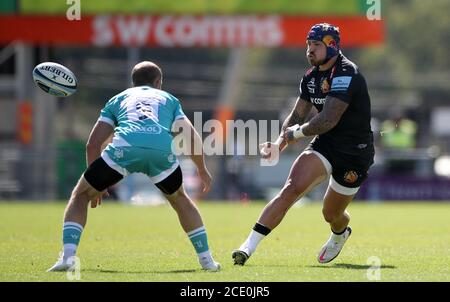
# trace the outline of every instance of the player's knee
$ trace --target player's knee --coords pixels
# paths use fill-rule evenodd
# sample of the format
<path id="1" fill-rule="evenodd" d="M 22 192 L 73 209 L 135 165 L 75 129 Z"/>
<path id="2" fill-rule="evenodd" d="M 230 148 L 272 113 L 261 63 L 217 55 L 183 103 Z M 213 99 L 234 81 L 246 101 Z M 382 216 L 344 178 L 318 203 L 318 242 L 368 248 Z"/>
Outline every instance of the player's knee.
<path id="1" fill-rule="evenodd" d="M 179 189 L 171 194 L 163 194 L 170 203 L 174 203 L 178 202 L 183 199 L 186 198 L 186 194 L 182 188 Z"/>
<path id="2" fill-rule="evenodd" d="M 339 216 L 336 212 L 329 210 L 325 208 L 323 208 L 322 211 L 323 216 L 326 222 L 331 223 L 336 220 Z"/>
<path id="3" fill-rule="evenodd" d="M 195 205 L 184 190 L 181 189 L 170 195 L 166 195 L 167 200 L 168 200 L 173 208 L 178 211 L 179 210 L 183 210 L 187 208 L 191 208 L 196 206 Z"/>
<path id="4" fill-rule="evenodd" d="M 267 205 L 270 207 L 275 207 L 279 211 L 287 211 L 298 198 L 304 191 L 304 189 L 298 186 L 292 185 L 293 184 L 289 184 L 284 187 L 283 188 L 279 194 Z"/>

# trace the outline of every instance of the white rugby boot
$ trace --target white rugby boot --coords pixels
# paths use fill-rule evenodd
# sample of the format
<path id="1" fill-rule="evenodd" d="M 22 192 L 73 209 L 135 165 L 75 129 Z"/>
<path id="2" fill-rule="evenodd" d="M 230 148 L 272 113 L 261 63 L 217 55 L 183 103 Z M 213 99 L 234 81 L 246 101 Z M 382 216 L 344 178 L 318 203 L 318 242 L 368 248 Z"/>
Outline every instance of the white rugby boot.
<path id="1" fill-rule="evenodd" d="M 321 263 L 326 263 L 330 262 L 336 258 L 339 254 L 350 235 L 351 235 L 352 229 L 348 226 L 345 231 L 341 235 L 337 235 L 332 232 L 327 242 L 322 247 L 317 259 Z"/>
<path id="2" fill-rule="evenodd" d="M 63 259 L 62 254 L 63 253 L 61 253 L 59 258 L 55 264 L 50 268 L 46 271 L 49 272 L 61 272 L 73 270 L 75 267 L 75 263 L 74 259 L 70 259 L 75 257 L 70 257 L 66 259 Z"/>
<path id="3" fill-rule="evenodd" d="M 201 265 L 203 270 L 214 272 L 218 271 L 222 268 L 221 267 L 220 263 L 217 262 L 210 256 L 199 257 L 200 266 Z"/>

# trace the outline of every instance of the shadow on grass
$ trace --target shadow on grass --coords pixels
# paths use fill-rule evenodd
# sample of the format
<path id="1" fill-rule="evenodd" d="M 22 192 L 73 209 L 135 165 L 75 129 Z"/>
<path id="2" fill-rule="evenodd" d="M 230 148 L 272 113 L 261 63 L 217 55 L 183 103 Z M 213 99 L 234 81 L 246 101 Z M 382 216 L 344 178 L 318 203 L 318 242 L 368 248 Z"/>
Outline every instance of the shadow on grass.
<path id="1" fill-rule="evenodd" d="M 355 270 L 366 270 L 374 267 L 370 265 L 368 265 L 350 264 L 346 263 L 336 263 L 338 264 L 328 265 L 316 265 L 308 266 L 306 267 L 319 268 L 328 268 L 326 269 L 333 268 L 353 269 Z M 380 268 L 383 269 L 395 269 L 398 267 L 391 265 L 381 265 Z"/>
<path id="2" fill-rule="evenodd" d="M 193 269 L 189 270 L 178 270 L 158 271 L 150 271 L 152 270 L 146 271 L 127 271 L 102 269 L 98 268 L 99 269 L 88 269 L 82 270 L 82 272 L 99 273 L 121 274 L 169 274 L 188 273 L 192 273 L 198 271 Z"/>

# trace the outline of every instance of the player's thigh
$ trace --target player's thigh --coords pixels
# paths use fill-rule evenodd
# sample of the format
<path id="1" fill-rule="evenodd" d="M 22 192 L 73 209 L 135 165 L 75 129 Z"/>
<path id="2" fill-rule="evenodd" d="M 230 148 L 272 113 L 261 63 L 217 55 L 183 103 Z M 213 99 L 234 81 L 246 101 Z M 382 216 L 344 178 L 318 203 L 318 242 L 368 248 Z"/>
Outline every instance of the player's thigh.
<path id="1" fill-rule="evenodd" d="M 356 194 L 364 180 L 367 178 L 367 168 L 352 168 L 348 169 L 342 166 L 338 166 L 333 170 L 324 199 L 323 210 L 324 214 L 328 214 L 330 215 L 343 213 Z"/>
<path id="2" fill-rule="evenodd" d="M 324 199 L 323 204 L 323 214 L 327 216 L 334 216 L 342 214 L 353 199 L 355 195 L 347 195 L 337 192 L 330 186 L 328 186 Z"/>
<path id="3" fill-rule="evenodd" d="M 145 154 L 148 158 L 145 163 L 145 168 L 141 172 L 145 173 L 160 191 L 166 196 L 172 195 L 179 191 L 180 195 L 182 192 L 183 174 L 177 157 L 170 151 L 154 150 L 148 150 Z"/>
<path id="4" fill-rule="evenodd" d="M 100 193 L 87 182 L 83 174 L 80 178 L 77 184 L 74 189 L 73 189 L 71 198 L 77 200 L 81 198 L 79 197 L 84 197 L 88 201 L 93 198 L 99 195 Z"/>
<path id="5" fill-rule="evenodd" d="M 79 194 L 86 194 L 89 200 L 97 196 L 109 187 L 115 184 L 121 180 L 124 176 L 109 166 L 101 156 L 89 166 L 81 178 L 77 186 L 79 186 Z"/>
<path id="6" fill-rule="evenodd" d="M 178 165 L 176 169 L 168 176 L 164 179 L 156 183 L 155 184 L 155 185 L 166 197 L 169 200 L 175 196 L 182 196 L 186 194 L 184 190 L 183 183 L 183 178 L 182 171 L 179 165 Z"/>
<path id="7" fill-rule="evenodd" d="M 123 147 L 121 148 L 112 146 L 108 152 L 112 156 L 119 150 L 123 150 L 123 157 L 116 163 L 129 173 L 142 173 L 148 176 L 153 184 L 166 196 L 176 195 L 181 187 L 183 182 L 183 177 L 179 162 L 176 156 L 170 151 L 166 151 L 152 148 L 132 147 Z"/>
<path id="8" fill-rule="evenodd" d="M 311 189 L 316 185 L 326 179 L 328 175 L 327 167 L 325 165 L 323 161 L 317 154 L 313 152 L 306 151 L 301 153 L 292 166 L 283 190 L 295 191 L 293 192 L 300 194 Z"/>

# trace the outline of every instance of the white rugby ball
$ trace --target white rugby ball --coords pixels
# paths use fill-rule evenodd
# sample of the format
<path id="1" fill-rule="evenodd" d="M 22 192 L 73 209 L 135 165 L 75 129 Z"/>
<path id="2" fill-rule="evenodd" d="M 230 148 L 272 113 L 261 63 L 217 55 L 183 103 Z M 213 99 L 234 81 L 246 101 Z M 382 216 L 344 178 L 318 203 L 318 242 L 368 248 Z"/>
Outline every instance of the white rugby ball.
<path id="1" fill-rule="evenodd" d="M 33 70 L 33 79 L 37 86 L 46 92 L 52 95 L 59 97 L 66 97 L 71 95 L 76 92 L 77 86 L 77 80 L 73 72 L 66 67 L 60 64 L 52 62 L 45 62 L 36 66 Z"/>

